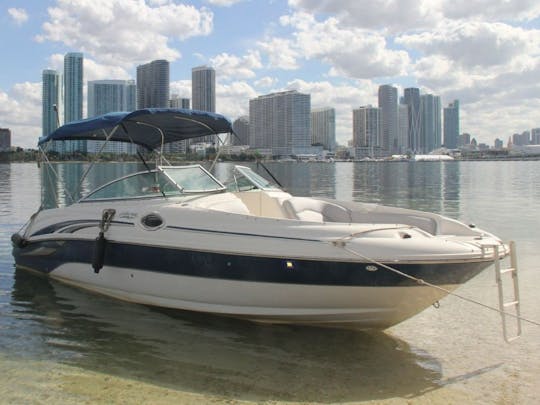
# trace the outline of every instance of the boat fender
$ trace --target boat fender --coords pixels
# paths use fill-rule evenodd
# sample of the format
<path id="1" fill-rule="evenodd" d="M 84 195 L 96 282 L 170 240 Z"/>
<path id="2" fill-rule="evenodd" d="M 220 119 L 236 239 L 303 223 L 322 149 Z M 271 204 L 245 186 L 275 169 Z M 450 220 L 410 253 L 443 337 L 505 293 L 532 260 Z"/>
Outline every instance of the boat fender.
<path id="1" fill-rule="evenodd" d="M 19 248 L 24 248 L 28 243 L 26 239 L 19 234 L 18 233 L 14 233 L 11 237 L 11 241 L 13 246 Z"/>
<path id="2" fill-rule="evenodd" d="M 96 275 L 100 271 L 104 264 L 105 253 L 107 240 L 105 238 L 104 234 L 108 229 L 111 223 L 116 211 L 113 209 L 105 209 L 102 213 L 102 218 L 99 226 L 100 230 L 98 237 L 95 239 L 94 252 L 92 262 L 92 266 Z"/>
<path id="3" fill-rule="evenodd" d="M 95 240 L 94 251 L 92 263 L 92 267 L 97 275 L 103 266 L 104 262 L 105 251 L 106 245 L 106 240 L 104 236 L 104 232 L 100 231 L 98 236 Z"/>

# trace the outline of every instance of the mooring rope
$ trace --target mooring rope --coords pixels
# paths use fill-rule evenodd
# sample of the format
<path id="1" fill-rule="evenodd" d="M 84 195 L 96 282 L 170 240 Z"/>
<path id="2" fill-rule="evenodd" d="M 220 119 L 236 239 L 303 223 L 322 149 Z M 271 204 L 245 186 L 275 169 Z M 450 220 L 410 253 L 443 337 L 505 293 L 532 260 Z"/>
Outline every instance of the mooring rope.
<path id="1" fill-rule="evenodd" d="M 505 315 L 540 327 L 540 322 L 526 318 L 522 316 L 502 311 L 500 309 L 483 303 L 467 297 L 451 291 L 447 289 L 413 276 L 369 257 L 363 255 L 347 247 L 346 242 L 342 239 L 330 242 L 334 246 L 339 247 L 345 250 L 349 253 L 397 274 L 414 281 L 421 285 L 431 287 L 444 292 L 449 295 L 451 295 L 466 301 Z"/>

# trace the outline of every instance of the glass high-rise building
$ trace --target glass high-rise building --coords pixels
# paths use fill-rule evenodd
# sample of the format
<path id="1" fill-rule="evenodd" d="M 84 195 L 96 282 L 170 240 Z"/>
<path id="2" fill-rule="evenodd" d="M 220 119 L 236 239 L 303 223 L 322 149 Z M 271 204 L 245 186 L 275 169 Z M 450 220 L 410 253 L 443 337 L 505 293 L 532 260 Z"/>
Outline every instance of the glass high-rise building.
<path id="1" fill-rule="evenodd" d="M 170 66 L 168 60 L 155 60 L 149 63 L 137 66 L 137 109 L 148 108 L 166 108 L 169 106 L 170 78 Z"/>
<path id="2" fill-rule="evenodd" d="M 182 98 L 177 95 L 173 95 L 169 101 L 169 106 L 170 108 L 181 109 L 190 109 L 190 99 L 188 98 Z"/>
<path id="3" fill-rule="evenodd" d="M 8 128 L 0 128 L 0 152 L 10 151 L 11 147 L 11 130 Z"/>
<path id="4" fill-rule="evenodd" d="M 136 86 L 134 80 L 99 80 L 95 81 L 88 81 L 88 95 L 87 112 L 89 118 L 111 112 L 122 111 L 132 111 L 136 109 Z"/>
<path id="5" fill-rule="evenodd" d="M 459 100 L 454 100 L 454 101 L 444 108 L 444 146 L 449 149 L 456 149 L 458 146 L 458 138 L 460 130 L 459 113 Z"/>
<path id="6" fill-rule="evenodd" d="M 136 109 L 136 86 L 134 80 L 99 80 L 88 82 L 87 114 L 89 118 L 104 114 L 111 112 L 126 111 L 132 111 Z M 90 153 L 96 153 L 100 151 L 111 153 L 125 153 L 132 154 L 136 153 L 136 146 L 121 142 L 110 142 L 102 149 L 104 141 L 87 141 L 87 151 Z"/>
<path id="7" fill-rule="evenodd" d="M 408 119 L 409 123 L 408 142 L 409 150 L 413 152 L 418 152 L 420 147 L 421 120 L 420 107 L 420 90 L 417 88 L 406 88 L 404 91 L 403 104 L 408 105 Z"/>
<path id="8" fill-rule="evenodd" d="M 58 128 L 58 120 L 61 126 L 63 122 L 63 98 L 64 94 L 63 89 L 63 83 L 62 74 L 55 70 L 47 69 L 42 71 L 42 135 L 45 136 L 49 134 Z M 58 109 L 56 113 L 54 106 Z"/>
<path id="9" fill-rule="evenodd" d="M 398 109 L 398 140 L 396 153 L 400 154 L 404 154 L 410 150 L 409 145 L 408 139 L 409 131 L 409 123 L 408 106 L 404 104 L 399 104 Z"/>
<path id="10" fill-rule="evenodd" d="M 363 106 L 353 110 L 353 142 L 356 158 L 369 157 L 378 157 L 382 155 L 383 151 L 381 144 L 381 112 L 380 108 L 369 106 Z"/>
<path id="11" fill-rule="evenodd" d="M 64 99 L 64 117 L 65 123 L 67 123 L 83 119 L 83 53 L 73 52 L 71 53 L 67 53 L 64 58 L 64 90 L 65 94 Z"/>
<path id="12" fill-rule="evenodd" d="M 231 139 L 231 145 L 249 145 L 249 116 L 241 116 L 234 121 L 232 126 L 233 130 L 236 135 L 233 135 Z"/>
<path id="13" fill-rule="evenodd" d="M 336 142 L 335 125 L 335 108 L 325 107 L 323 108 L 319 108 L 311 110 L 311 141 L 312 145 L 322 145 L 325 150 L 330 151 L 334 151 Z"/>
<path id="14" fill-rule="evenodd" d="M 420 153 L 428 153 L 441 147 L 441 104 L 440 97 L 429 94 L 421 95 L 421 130 L 420 141 L 417 148 Z"/>
<path id="15" fill-rule="evenodd" d="M 64 57 L 64 123 L 81 120 L 83 117 L 83 54 L 78 52 L 69 52 Z M 86 152 L 86 141 L 82 140 L 78 141 L 63 141 L 64 152 Z"/>
<path id="16" fill-rule="evenodd" d="M 310 124 L 311 100 L 310 94 L 303 94 L 294 90 L 260 96 L 249 101 L 250 148 L 270 150 L 273 156 L 288 156 L 312 153 Z"/>
<path id="17" fill-rule="evenodd" d="M 216 87 L 216 74 L 214 68 L 206 66 L 192 67 L 192 104 L 194 110 L 198 110 L 212 112 L 216 112 L 216 95 L 215 91 Z"/>
<path id="18" fill-rule="evenodd" d="M 381 117 L 381 148 L 387 153 L 396 153 L 398 149 L 398 95 L 397 88 L 390 85 L 380 85 L 378 91 L 378 105 L 380 109 Z"/>

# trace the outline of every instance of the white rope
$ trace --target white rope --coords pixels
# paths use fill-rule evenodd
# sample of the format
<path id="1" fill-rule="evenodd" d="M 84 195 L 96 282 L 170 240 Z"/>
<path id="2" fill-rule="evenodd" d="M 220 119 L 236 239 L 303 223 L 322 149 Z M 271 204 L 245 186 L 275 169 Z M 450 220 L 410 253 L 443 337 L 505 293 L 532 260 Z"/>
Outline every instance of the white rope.
<path id="1" fill-rule="evenodd" d="M 339 247 L 354 255 L 404 277 L 412 280 L 421 285 L 431 287 L 444 292 L 449 295 L 454 296 L 463 300 L 483 307 L 491 310 L 523 321 L 540 327 L 540 322 L 525 318 L 521 316 L 503 311 L 498 308 L 488 305 L 467 297 L 461 295 L 444 288 L 428 282 L 422 279 L 413 276 L 396 269 L 390 266 L 368 257 L 361 254 L 348 248 L 343 240 L 340 240 L 331 242 L 332 245 Z"/>

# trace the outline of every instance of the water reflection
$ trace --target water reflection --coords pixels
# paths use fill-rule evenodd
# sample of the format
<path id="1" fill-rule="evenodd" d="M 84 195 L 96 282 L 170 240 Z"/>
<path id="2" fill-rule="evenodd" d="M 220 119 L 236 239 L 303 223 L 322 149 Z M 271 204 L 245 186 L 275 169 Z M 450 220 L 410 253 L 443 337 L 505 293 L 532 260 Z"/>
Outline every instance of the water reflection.
<path id="1" fill-rule="evenodd" d="M 326 402 L 367 400 L 394 397 L 413 397 L 438 387 L 441 372 L 439 363 L 425 353 L 412 350 L 407 344 L 384 333 L 369 333 L 354 331 L 257 324 L 231 319 L 184 312 L 156 309 L 122 302 L 95 295 L 18 270 L 15 275 L 11 304 L 13 309 L 11 324 L 2 339 L 4 349 L 14 355 L 38 357 L 52 357 L 62 362 L 89 370 L 142 381 L 179 390 L 224 396 L 232 399 L 318 401 Z"/>
<path id="2" fill-rule="evenodd" d="M 61 162 L 43 166 L 40 173 L 41 177 L 42 191 L 41 201 L 44 208 L 50 208 L 69 205 L 78 200 L 99 186 L 118 178 L 137 171 L 144 170 L 144 165 L 136 163 L 127 162 L 121 163 L 100 163 L 94 164 L 90 171 L 87 173 L 90 163 L 83 163 Z"/>
<path id="3" fill-rule="evenodd" d="M 284 185 L 287 190 L 296 195 L 334 198 L 339 200 L 375 203 L 440 213 L 456 218 L 459 218 L 460 184 L 460 165 L 455 162 L 391 162 L 387 163 L 375 162 L 338 162 L 334 164 L 310 164 L 289 162 L 269 164 L 272 170 Z"/>
<path id="4" fill-rule="evenodd" d="M 0 217 L 9 216 L 12 210 L 10 194 L 11 194 L 11 184 L 10 180 L 11 176 L 11 164 L 6 164 L 0 163 Z"/>
<path id="5" fill-rule="evenodd" d="M 360 162 L 355 164 L 353 188 L 353 200 L 357 201 L 378 203 L 386 205 L 396 206 L 446 214 L 456 218 L 459 214 L 459 165 L 452 162 L 397 162 L 385 164 L 369 162 Z"/>
<path id="6" fill-rule="evenodd" d="M 441 213 L 455 218 L 459 217 L 460 185 L 460 165 L 455 162 L 396 162 L 392 163 L 370 162 L 340 162 L 333 164 L 320 163 L 270 162 L 266 165 L 287 191 L 299 196 L 308 196 L 334 198 L 346 201 L 372 202 Z M 75 200 L 107 182 L 136 171 L 145 170 L 143 165 L 135 163 L 98 163 L 90 171 L 81 185 L 80 180 L 90 164 L 83 163 L 56 163 L 42 171 L 42 182 L 44 189 L 42 200 L 45 207 L 54 207 L 57 201 L 61 206 L 71 203 L 70 192 Z M 219 179 L 225 182 L 232 179 L 233 163 L 218 163 L 212 173 Z M 262 166 L 251 162 L 241 163 L 250 167 L 265 177 L 270 178 Z"/>

